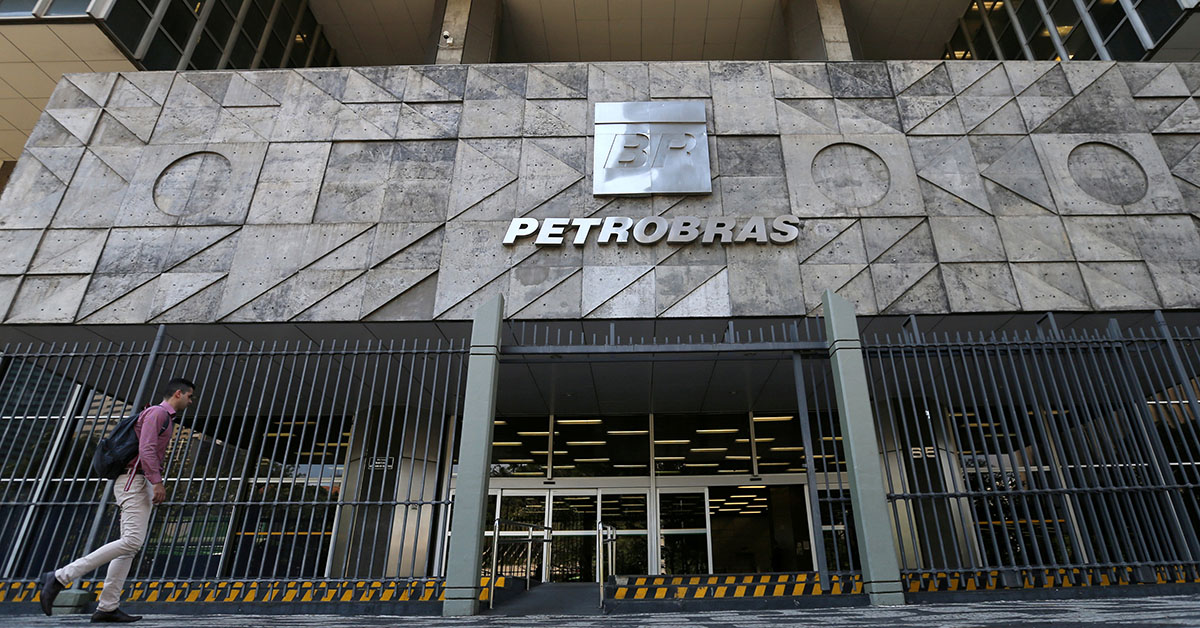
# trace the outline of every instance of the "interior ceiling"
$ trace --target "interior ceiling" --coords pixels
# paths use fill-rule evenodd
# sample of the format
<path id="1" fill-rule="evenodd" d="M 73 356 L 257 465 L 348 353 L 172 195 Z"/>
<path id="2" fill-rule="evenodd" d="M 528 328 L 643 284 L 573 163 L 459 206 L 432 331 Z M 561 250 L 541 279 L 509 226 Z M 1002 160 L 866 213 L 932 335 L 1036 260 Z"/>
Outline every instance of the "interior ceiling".
<path id="1" fill-rule="evenodd" d="M 131 71 L 134 67 L 99 28 L 93 24 L 0 24 L 0 160 L 16 160 L 61 76 L 65 73 Z"/>
<path id="2" fill-rule="evenodd" d="M 787 0 L 502 0 L 501 60 L 508 62 L 761 59 L 776 60 L 789 58 L 782 8 Z M 434 55 L 431 46 L 442 17 L 435 0 L 312 0 L 310 6 L 344 65 L 426 64 Z M 843 0 L 846 21 L 863 59 L 899 59 L 938 58 L 970 0 Z"/>
<path id="3" fill-rule="evenodd" d="M 787 58 L 787 43 L 780 0 L 573 0 L 504 0 L 502 22 L 503 60 L 516 62 L 587 61 L 765 59 Z"/>
<path id="4" fill-rule="evenodd" d="M 434 55 L 431 49 L 432 33 L 442 18 L 441 11 L 436 10 L 437 0 L 311 0 L 309 5 L 325 36 L 337 52 L 341 64 L 350 66 L 422 64 L 430 62 Z"/>
<path id="5" fill-rule="evenodd" d="M 972 0 L 842 0 L 846 23 L 852 40 L 856 42 L 856 56 L 871 60 L 896 59 L 935 59 L 941 57 L 946 43 L 952 35 L 958 21 Z"/>

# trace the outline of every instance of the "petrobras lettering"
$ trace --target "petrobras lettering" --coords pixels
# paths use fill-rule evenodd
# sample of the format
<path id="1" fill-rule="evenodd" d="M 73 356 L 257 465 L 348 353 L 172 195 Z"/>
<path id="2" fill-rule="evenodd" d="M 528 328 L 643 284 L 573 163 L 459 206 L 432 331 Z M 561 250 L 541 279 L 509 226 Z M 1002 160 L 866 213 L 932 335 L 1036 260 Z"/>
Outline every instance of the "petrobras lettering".
<path id="1" fill-rule="evenodd" d="M 513 245 L 530 241 L 537 245 L 554 246 L 569 244 L 581 247 L 591 241 L 602 245 L 635 243 L 644 245 L 700 243 L 705 245 L 750 243 L 783 245 L 793 242 L 799 235 L 802 224 L 800 219 L 792 214 L 773 217 L 702 217 L 684 216 L 669 218 L 653 216 L 636 219 L 628 217 L 582 218 L 516 218 L 512 220 L 503 240 L 503 245 Z"/>

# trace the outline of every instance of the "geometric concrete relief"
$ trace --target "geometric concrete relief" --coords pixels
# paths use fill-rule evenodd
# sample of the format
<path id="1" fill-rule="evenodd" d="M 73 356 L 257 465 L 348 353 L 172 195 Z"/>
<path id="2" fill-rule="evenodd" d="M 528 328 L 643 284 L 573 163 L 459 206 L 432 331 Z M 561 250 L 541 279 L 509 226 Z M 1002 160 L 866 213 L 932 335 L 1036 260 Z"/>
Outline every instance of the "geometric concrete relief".
<path id="1" fill-rule="evenodd" d="M 0 312 L 7 323 L 125 323 L 244 321 L 367 321 L 465 319 L 494 293 L 506 295 L 506 315 L 522 319 L 761 316 L 798 316 L 819 312 L 821 291 L 835 289 L 865 314 L 1200 308 L 1200 65 L 928 60 L 836 63 L 702 62 L 567 63 L 67 75 L 56 88 L 0 198 Z M 614 198 L 592 195 L 595 102 L 690 101 L 704 106 L 712 193 Z M 789 214 L 799 220 L 799 232 L 789 244 L 596 243 L 549 246 L 500 244 L 512 219 L 649 217 L 739 221 Z"/>

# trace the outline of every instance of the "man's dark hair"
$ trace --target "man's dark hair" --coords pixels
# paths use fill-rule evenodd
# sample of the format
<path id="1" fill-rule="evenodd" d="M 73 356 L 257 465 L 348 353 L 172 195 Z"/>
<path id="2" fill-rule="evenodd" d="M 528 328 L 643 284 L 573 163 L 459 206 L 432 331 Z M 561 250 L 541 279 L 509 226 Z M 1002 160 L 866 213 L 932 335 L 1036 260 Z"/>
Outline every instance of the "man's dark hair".
<path id="1" fill-rule="evenodd" d="M 167 398 L 173 397 L 176 391 L 185 392 L 190 391 L 194 391 L 196 387 L 194 383 L 182 377 L 177 377 L 170 380 L 164 387 L 162 397 Z"/>

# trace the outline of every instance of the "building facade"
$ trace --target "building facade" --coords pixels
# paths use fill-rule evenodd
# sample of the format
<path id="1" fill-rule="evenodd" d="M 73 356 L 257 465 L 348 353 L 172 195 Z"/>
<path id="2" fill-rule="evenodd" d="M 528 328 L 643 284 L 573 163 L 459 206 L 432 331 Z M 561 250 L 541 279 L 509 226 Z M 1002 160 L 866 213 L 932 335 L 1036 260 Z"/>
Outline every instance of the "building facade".
<path id="1" fill-rule="evenodd" d="M 448 3 L 425 65 L 68 74 L 56 86 L 0 198 L 0 336 L 0 446 L 5 453 L 0 501 L 3 602 L 28 602 L 34 576 L 112 535 L 105 484 L 86 473 L 92 443 L 174 374 L 200 382 L 200 399 L 182 418 L 167 471 L 174 482 L 130 581 L 131 603 L 364 604 L 409 612 L 463 614 L 496 597 L 485 581 L 606 582 L 609 605 L 657 597 L 825 596 L 833 603 L 897 602 L 950 591 L 1196 583 L 1200 552 L 1196 421 L 1197 311 L 1200 306 L 1200 64 L 1093 61 L 762 61 L 777 54 L 833 58 L 862 51 L 850 2 L 841 31 L 823 3 L 740 3 L 734 38 L 670 36 L 666 53 L 689 60 L 559 61 L 558 54 L 616 55 L 620 40 L 560 42 L 551 30 L 523 37 L 522 3 Z M 322 25 L 342 60 L 369 53 L 339 45 L 337 20 Z M 665 44 L 638 40 L 644 60 Z"/>

